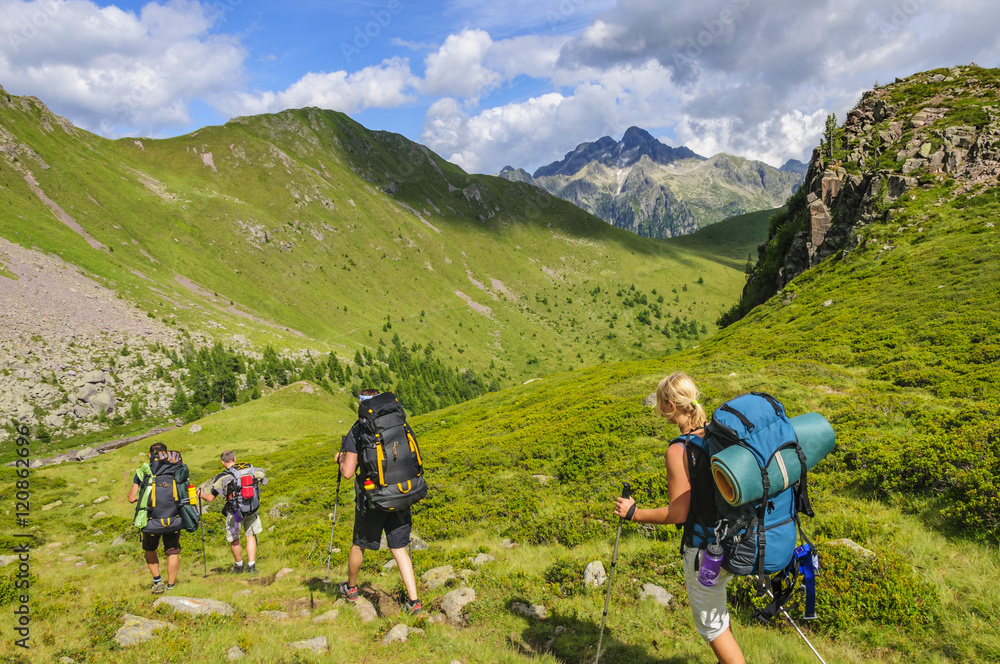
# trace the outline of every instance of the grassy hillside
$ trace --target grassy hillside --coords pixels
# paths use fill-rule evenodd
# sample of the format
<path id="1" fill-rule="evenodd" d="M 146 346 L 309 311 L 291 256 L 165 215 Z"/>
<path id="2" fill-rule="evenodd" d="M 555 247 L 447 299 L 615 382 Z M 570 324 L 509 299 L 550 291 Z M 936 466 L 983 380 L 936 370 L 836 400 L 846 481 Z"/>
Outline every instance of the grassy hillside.
<path id="1" fill-rule="evenodd" d="M 660 354 L 678 346 L 677 336 L 660 334 L 663 320 L 635 324 L 636 309 L 614 294 L 633 285 L 648 296 L 678 284 L 681 273 L 705 284 L 665 305 L 661 314 L 697 322 L 700 338 L 715 330 L 713 321 L 738 293 L 740 274 L 669 244 L 636 238 L 532 187 L 487 176 L 472 176 L 398 135 L 369 131 L 339 113 L 310 109 L 239 119 L 177 138 L 106 140 L 58 123 L 37 101 L 9 96 L 0 123 L 10 135 L 13 155 L 0 171 L 0 237 L 56 255 L 86 271 L 155 317 L 226 340 L 237 333 L 258 344 L 336 352 L 344 358 L 399 333 L 405 344 L 434 342 L 444 360 L 482 372 L 492 365 L 510 382 L 599 361 Z M 61 221 L 25 181 L 29 173 L 39 191 L 89 236 L 91 244 Z"/>

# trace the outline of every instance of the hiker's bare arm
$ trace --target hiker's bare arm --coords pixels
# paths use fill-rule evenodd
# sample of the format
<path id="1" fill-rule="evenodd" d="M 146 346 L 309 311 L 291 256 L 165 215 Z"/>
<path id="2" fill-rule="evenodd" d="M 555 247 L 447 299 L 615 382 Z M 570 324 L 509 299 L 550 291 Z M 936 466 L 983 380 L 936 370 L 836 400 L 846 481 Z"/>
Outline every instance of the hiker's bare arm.
<path id="1" fill-rule="evenodd" d="M 129 503 L 135 503 L 138 498 L 139 485 L 134 483 L 133 484 L 128 494 L 127 499 Z"/>
<path id="2" fill-rule="evenodd" d="M 351 478 L 354 474 L 357 467 L 357 462 L 358 456 L 356 453 L 340 451 L 336 456 L 335 460 L 339 465 L 341 474 L 345 478 Z"/>
<path id="3" fill-rule="evenodd" d="M 197 491 L 197 496 L 202 499 L 208 502 L 213 502 L 216 496 L 209 492 L 204 492 L 199 488 L 195 491 Z"/>
<path id="4" fill-rule="evenodd" d="M 669 447 L 665 457 L 668 481 L 668 490 L 669 504 L 664 507 L 649 509 L 636 509 L 631 520 L 638 522 L 661 524 L 680 524 L 686 522 L 690 501 L 690 482 L 688 477 L 684 454 L 684 449 L 679 443 Z M 616 501 L 615 515 L 622 517 L 626 516 L 631 506 L 635 503 L 634 499 L 618 497 Z"/>

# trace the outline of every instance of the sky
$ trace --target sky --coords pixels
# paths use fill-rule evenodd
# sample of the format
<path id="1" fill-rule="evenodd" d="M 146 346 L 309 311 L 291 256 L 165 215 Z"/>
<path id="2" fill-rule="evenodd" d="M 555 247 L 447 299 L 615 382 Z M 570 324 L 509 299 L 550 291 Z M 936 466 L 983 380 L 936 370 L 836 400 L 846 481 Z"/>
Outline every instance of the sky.
<path id="1" fill-rule="evenodd" d="M 670 146 L 684 145 L 705 156 L 726 152 L 779 166 L 789 159 L 807 161 L 831 112 L 842 120 L 865 90 L 920 71 L 974 62 L 986 68 L 1000 65 L 1000 14 L 992 0 L 379 0 L 196 1 L 0 0 L 0 84 L 11 94 L 36 96 L 75 125 L 110 138 L 125 136 L 171 137 L 241 116 L 312 106 L 344 112 L 368 128 L 401 133 L 473 173 L 496 173 L 507 164 L 530 171 L 559 159 L 578 145 L 607 135 L 619 140 L 629 126 L 640 126 Z"/>

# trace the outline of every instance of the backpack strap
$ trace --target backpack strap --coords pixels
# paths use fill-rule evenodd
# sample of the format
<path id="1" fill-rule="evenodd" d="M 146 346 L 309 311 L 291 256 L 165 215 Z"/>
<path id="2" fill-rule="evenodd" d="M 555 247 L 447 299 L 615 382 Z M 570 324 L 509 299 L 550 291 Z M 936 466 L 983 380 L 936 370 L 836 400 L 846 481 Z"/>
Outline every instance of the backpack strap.
<path id="1" fill-rule="evenodd" d="M 691 499 L 686 520 L 683 525 L 678 524 L 678 528 L 683 528 L 680 548 L 681 554 L 686 546 L 694 547 L 695 528 L 700 525 L 706 534 L 705 540 L 699 548 L 705 548 L 709 534 L 714 531 L 715 524 L 707 523 L 702 519 L 700 514 L 702 505 L 694 499 L 695 495 L 694 483 L 696 460 L 695 452 L 688 447 L 693 444 L 691 440 L 691 434 L 687 433 L 672 440 L 668 445 L 679 444 L 684 448 L 687 463 L 689 479 L 691 483 Z M 695 444 L 703 454 L 707 454 L 707 450 Z"/>
<path id="2" fill-rule="evenodd" d="M 134 523 L 141 510 L 148 511 L 149 507 L 145 505 L 143 499 L 145 492 L 149 485 L 153 476 L 148 470 L 148 465 L 141 467 L 137 470 L 136 474 L 143 472 L 143 477 L 137 496 L 136 507 L 132 522 Z"/>

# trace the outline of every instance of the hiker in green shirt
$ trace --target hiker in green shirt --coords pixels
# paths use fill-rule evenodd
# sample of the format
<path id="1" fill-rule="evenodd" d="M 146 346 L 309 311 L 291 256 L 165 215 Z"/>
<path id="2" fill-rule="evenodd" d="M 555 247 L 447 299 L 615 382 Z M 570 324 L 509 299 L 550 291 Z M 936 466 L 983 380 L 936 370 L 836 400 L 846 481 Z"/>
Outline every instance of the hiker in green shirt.
<path id="1" fill-rule="evenodd" d="M 174 587 L 179 570 L 180 538 L 180 523 L 176 531 L 153 534 L 142 531 L 142 548 L 146 562 L 153 579 L 152 594 L 160 594 Z M 139 499 L 139 491 L 150 472 L 148 463 L 136 470 L 133 480 L 133 484 L 127 496 L 128 503 L 136 503 Z M 167 581 L 165 586 L 160 573 L 159 557 L 157 551 L 161 538 L 161 534 L 165 554 L 167 558 Z M 149 449 L 150 461 L 157 452 L 167 452 L 166 445 L 158 442 L 151 445 Z"/>

